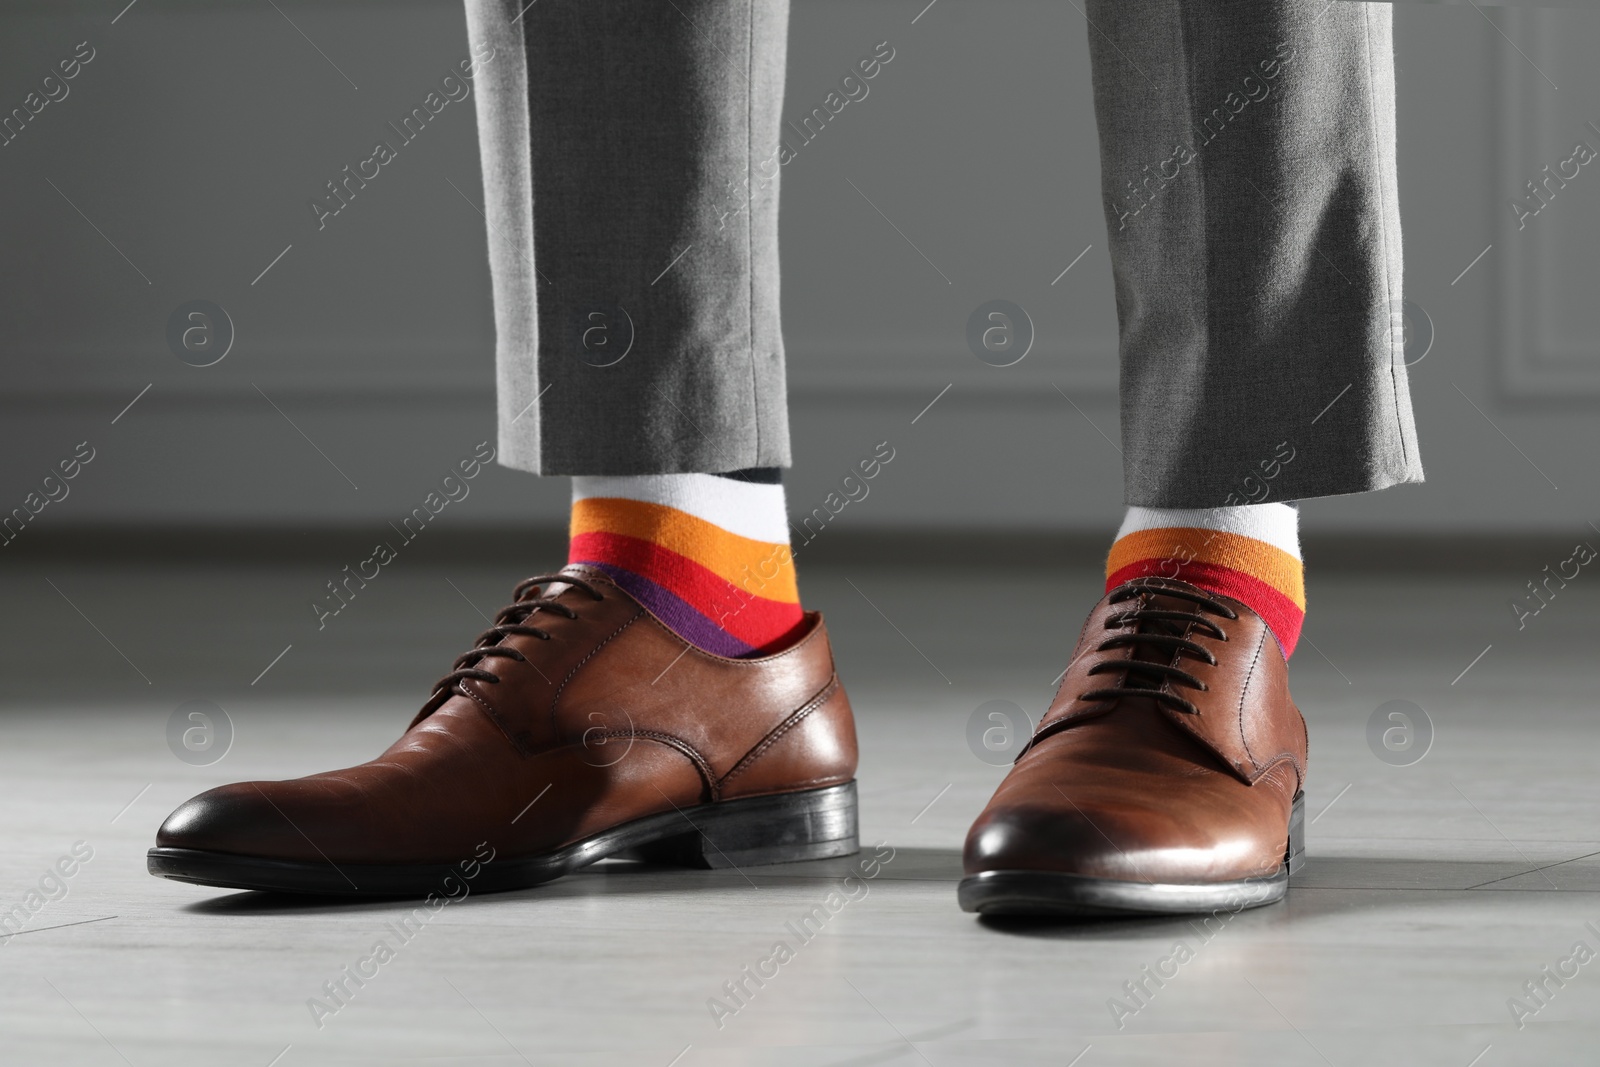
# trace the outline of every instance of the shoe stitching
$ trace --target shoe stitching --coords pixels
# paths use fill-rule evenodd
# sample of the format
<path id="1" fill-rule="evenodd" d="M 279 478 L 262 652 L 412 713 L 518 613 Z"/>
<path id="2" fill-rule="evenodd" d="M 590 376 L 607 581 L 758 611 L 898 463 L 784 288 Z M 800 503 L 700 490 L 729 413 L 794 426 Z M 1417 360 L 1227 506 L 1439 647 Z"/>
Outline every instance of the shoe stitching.
<path id="1" fill-rule="evenodd" d="M 788 732 L 825 703 L 841 688 L 836 672 L 831 677 L 827 686 L 804 705 L 794 712 L 775 728 L 734 766 L 721 780 L 719 785 L 724 786 L 753 763 Z"/>
<path id="2" fill-rule="evenodd" d="M 562 693 L 575 674 L 606 645 L 641 618 L 645 617 L 647 613 L 641 608 L 639 612 L 593 648 L 583 659 L 573 666 L 563 680 L 552 700 L 550 708 L 550 714 L 553 724 L 558 702 Z"/>
<path id="3" fill-rule="evenodd" d="M 694 764 L 705 783 L 710 794 L 710 801 L 717 801 L 720 797 L 720 790 L 713 771 L 705 759 L 693 745 L 683 739 L 664 731 L 649 729 L 604 731 L 597 735 L 602 739 L 644 739 L 660 742 L 682 753 Z"/>
<path id="4" fill-rule="evenodd" d="M 457 684 L 457 691 L 466 696 L 479 706 L 502 733 L 513 745 L 521 756 L 526 757 L 532 752 L 520 735 L 513 732 L 494 707 L 489 704 L 483 697 L 468 687 L 464 681 Z"/>
<path id="5" fill-rule="evenodd" d="M 1264 646 L 1267 628 L 1263 626 L 1251 663 L 1241 687 L 1238 709 L 1237 726 L 1241 743 L 1250 759 L 1252 766 L 1260 770 L 1260 764 L 1252 751 L 1244 730 L 1244 706 L 1246 697 Z"/>

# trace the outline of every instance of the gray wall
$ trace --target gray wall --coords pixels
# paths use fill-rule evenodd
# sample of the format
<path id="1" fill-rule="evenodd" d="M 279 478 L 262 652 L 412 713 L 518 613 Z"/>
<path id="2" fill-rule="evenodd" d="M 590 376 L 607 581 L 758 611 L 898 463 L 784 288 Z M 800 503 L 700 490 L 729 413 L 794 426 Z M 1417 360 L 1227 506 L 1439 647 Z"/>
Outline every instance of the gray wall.
<path id="1" fill-rule="evenodd" d="M 0 155 L 5 210 L 0 251 L 0 511 L 9 511 L 85 439 L 96 457 L 23 536 L 107 524 L 379 527 L 409 510 L 479 441 L 492 438 L 492 327 L 473 105 L 453 103 L 322 231 L 306 203 L 467 54 L 462 14 L 454 2 L 387 5 L 382 16 L 356 4 L 202 5 L 141 0 L 113 23 L 123 0 L 96 4 L 6 5 L 0 107 L 8 112 L 85 39 L 96 56 Z M 808 112 L 856 59 L 887 39 L 897 51 L 866 99 L 852 105 L 784 171 L 785 316 L 798 462 L 789 483 L 793 510 L 806 510 L 879 441 L 891 441 L 897 457 L 840 527 L 1106 528 L 1120 511 L 1113 314 L 1098 190 L 1084 19 L 1075 5 L 1035 0 L 941 0 L 914 21 L 926 0 L 794 0 L 787 112 Z M 1323 529 L 1576 534 L 1600 516 L 1600 322 L 1596 316 L 1600 162 L 1588 166 L 1520 233 L 1507 201 L 1581 139 L 1600 147 L 1600 13 L 1501 7 L 1407 4 L 1396 7 L 1408 296 L 1431 317 L 1436 340 L 1411 373 L 1429 483 L 1367 497 L 1310 503 L 1307 522 Z M 456 524 L 560 523 L 567 483 L 493 469 L 450 516 Z M 1009 369 L 982 365 L 964 347 L 966 315 L 993 296 L 1022 303 L 1038 325 L 1034 351 Z M 226 307 L 238 337 L 222 362 L 201 369 L 178 361 L 164 339 L 169 313 L 197 297 Z"/>

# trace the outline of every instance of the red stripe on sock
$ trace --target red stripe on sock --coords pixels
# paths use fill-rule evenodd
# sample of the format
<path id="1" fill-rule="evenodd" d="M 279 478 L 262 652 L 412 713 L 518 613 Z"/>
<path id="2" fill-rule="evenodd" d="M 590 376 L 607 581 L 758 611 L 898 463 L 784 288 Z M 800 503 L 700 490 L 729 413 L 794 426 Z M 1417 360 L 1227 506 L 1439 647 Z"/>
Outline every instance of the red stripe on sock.
<path id="1" fill-rule="evenodd" d="M 695 561 L 648 541 L 619 534 L 588 532 L 571 538 L 568 562 L 600 562 L 620 567 L 653 581 L 696 609 L 710 622 L 760 651 L 774 645 L 804 621 L 801 605 L 757 596 L 732 584 Z M 752 582 L 759 583 L 761 577 L 753 575 Z"/>
<path id="2" fill-rule="evenodd" d="M 1291 656 L 1297 644 L 1305 614 L 1296 603 L 1275 587 L 1248 574 L 1231 568 L 1195 561 L 1180 564 L 1168 559 L 1159 561 L 1159 571 L 1146 566 L 1153 561 L 1141 561 L 1125 566 L 1107 578 L 1106 592 L 1130 580 L 1156 575 L 1182 580 L 1212 592 L 1227 596 L 1244 603 L 1262 617 L 1278 640 L 1286 659 Z"/>

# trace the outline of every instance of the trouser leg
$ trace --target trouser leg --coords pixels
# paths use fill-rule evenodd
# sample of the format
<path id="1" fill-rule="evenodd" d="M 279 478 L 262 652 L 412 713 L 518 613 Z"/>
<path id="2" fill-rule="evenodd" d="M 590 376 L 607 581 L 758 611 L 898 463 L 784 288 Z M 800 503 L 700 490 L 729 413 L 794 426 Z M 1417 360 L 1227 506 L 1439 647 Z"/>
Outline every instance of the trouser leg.
<path id="1" fill-rule="evenodd" d="M 1120 325 L 1122 432 L 1127 503 L 1154 507 L 1209 507 L 1271 499 L 1295 499 L 1366 491 L 1422 479 L 1399 330 L 1402 261 L 1396 177 L 1393 56 L 1390 5 L 1309 0 L 1244 0 L 1225 4 L 1164 0 L 1087 0 L 1103 189 Z"/>
<path id="2" fill-rule="evenodd" d="M 788 0 L 538 0 L 467 0 L 468 32 L 475 49 L 493 48 L 494 58 L 479 67 L 477 100 L 497 334 L 497 384 L 501 461 L 539 474 L 637 474 L 720 471 L 787 465 L 790 459 L 779 313 L 777 242 L 777 171 L 788 12 Z"/>

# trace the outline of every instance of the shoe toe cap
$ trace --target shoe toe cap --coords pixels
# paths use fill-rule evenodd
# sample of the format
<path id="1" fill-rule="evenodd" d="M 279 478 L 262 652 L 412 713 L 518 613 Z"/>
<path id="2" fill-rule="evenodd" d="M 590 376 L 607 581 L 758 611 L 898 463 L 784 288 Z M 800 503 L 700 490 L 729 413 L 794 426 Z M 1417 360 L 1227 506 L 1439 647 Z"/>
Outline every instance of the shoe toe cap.
<path id="1" fill-rule="evenodd" d="M 263 783 L 245 782 L 211 789 L 186 801 L 170 814 L 157 831 L 156 847 L 250 854 L 282 854 L 292 851 L 290 835 L 296 835 L 291 823 L 272 803 L 260 787 Z"/>
<path id="2" fill-rule="evenodd" d="M 1123 881 L 1158 883 L 1202 883 L 1272 875 L 1281 861 L 1282 837 L 1273 837 L 1259 819 L 1246 812 L 1207 814 L 1204 808 L 1124 802 L 1097 804 L 1083 800 L 1072 806 L 1022 802 L 992 805 L 971 828 L 963 854 L 967 875 L 1002 870 L 1044 871 Z"/>
<path id="3" fill-rule="evenodd" d="M 963 858 L 967 875 L 996 870 L 1047 870 L 1104 877 L 1126 877 L 1129 866 L 1125 853 L 1119 853 L 1098 828 L 1094 820 L 1082 812 L 1026 804 L 991 808 L 974 824 L 966 841 Z"/>

